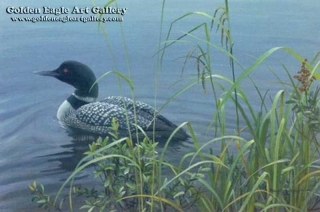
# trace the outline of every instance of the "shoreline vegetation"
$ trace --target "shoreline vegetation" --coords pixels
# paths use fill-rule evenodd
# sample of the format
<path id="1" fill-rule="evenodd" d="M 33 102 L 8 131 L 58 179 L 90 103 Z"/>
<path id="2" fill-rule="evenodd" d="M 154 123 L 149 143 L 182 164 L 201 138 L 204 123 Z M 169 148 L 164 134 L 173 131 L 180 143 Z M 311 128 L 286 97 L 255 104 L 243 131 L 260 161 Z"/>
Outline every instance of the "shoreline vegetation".
<path id="1" fill-rule="evenodd" d="M 262 54 L 248 67 L 243 67 L 233 54 L 233 42 L 228 0 L 223 5 L 214 10 L 213 14 L 202 12 L 188 13 L 172 21 L 166 37 L 162 38 L 165 0 L 163 1 L 159 37 L 155 78 L 155 88 L 157 87 L 158 73 L 161 69 L 164 55 L 170 48 L 174 48 L 176 43 L 184 43 L 193 47 L 192 51 L 186 53 L 184 66 L 189 60 L 197 65 L 198 80 L 182 88 L 167 101 L 160 110 L 182 92 L 187 92 L 190 87 L 201 82 L 204 91 L 211 89 L 215 103 L 211 123 L 215 136 L 207 141 L 199 141 L 191 123 L 185 122 L 178 126 L 187 129 L 195 150 L 185 154 L 178 165 L 174 165 L 167 161 L 164 152 L 170 147 L 171 137 L 165 143 L 162 152 L 158 153 L 156 149 L 158 144 L 153 138 L 146 138 L 135 143 L 129 138 L 118 138 L 118 122 L 114 118 L 111 129 L 113 133 L 107 138 L 100 138 L 89 145 L 88 150 L 73 172 L 53 197 L 46 194 L 44 186 L 35 181 L 29 185 L 32 195 L 32 201 L 45 210 L 63 211 L 63 207 L 70 211 L 112 211 L 263 211 L 320 211 L 320 164 L 318 135 L 320 130 L 319 86 L 318 82 L 319 78 L 318 70 L 320 65 L 319 54 L 309 60 L 287 47 L 275 47 Z M 266 59 L 278 51 L 284 51 L 301 64 L 294 77 L 284 64 L 281 69 L 287 74 L 287 81 L 280 81 L 283 88 L 273 96 L 260 92 L 259 87 L 250 76 Z M 190 16 L 203 16 L 208 21 L 192 27 L 189 31 L 175 39 L 171 39 L 171 31 L 178 22 Z M 211 54 L 212 50 L 218 50 L 230 60 L 229 67 L 232 74 L 231 79 L 213 72 Z M 75 185 L 74 180 L 77 174 L 89 167 L 95 167 L 91 177 L 99 179 L 101 183 L 94 188 L 88 188 L 83 185 Z M 260 102 L 259 110 L 254 109 L 251 101 L 239 84 L 245 79 L 250 79 L 259 97 L 255 102 Z M 236 111 L 234 134 L 227 134 L 226 127 L 227 103 L 233 105 Z M 135 100 L 130 69 L 128 76 L 118 72 L 114 72 L 121 88 L 121 78 L 132 88 L 132 99 Z M 214 144 L 221 146 L 219 154 L 215 156 L 208 146 Z M 215 36 L 221 36 L 220 43 L 216 44 L 210 41 Z M 103 6 L 108 7 L 113 4 L 117 7 L 117 1 L 111 0 Z M 100 25 L 111 52 L 106 30 Z M 242 131 L 249 132 L 250 138 L 242 138 Z M 171 176 L 163 176 L 163 169 L 170 170 Z M 240 76 L 235 75 L 235 67 L 241 70 Z M 229 150 L 231 146 L 236 149 L 236 153 Z M 268 69 L 276 76 L 276 70 Z M 61 194 L 69 190 L 67 197 Z M 191 38 L 198 42 L 192 42 L 186 39 Z M 129 64 L 127 55 L 125 61 Z M 155 102 L 157 94 L 155 89 Z M 203 33 L 202 37 L 197 35 Z M 125 40 L 122 33 L 124 45 Z M 82 202 L 78 202 L 79 197 Z"/>

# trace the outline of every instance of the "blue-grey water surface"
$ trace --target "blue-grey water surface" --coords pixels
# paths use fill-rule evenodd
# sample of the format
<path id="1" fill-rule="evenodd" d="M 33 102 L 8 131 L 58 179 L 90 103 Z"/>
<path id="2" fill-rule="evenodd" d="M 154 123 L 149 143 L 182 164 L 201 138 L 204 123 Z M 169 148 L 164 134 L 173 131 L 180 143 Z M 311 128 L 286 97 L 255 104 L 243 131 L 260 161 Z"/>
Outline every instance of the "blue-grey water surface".
<path id="1" fill-rule="evenodd" d="M 64 60 L 77 60 L 85 63 L 94 70 L 97 76 L 116 69 L 127 75 L 130 68 L 135 88 L 135 98 L 160 108 L 168 99 L 190 81 L 196 79 L 196 63 L 188 62 L 181 78 L 181 71 L 184 61 L 183 57 L 192 49 L 192 45 L 180 44 L 171 46 L 166 52 L 162 65 L 162 69 L 156 76 L 157 48 L 160 32 L 161 1 L 119 1 L 118 7 L 128 7 L 122 23 L 122 32 L 119 23 L 104 23 L 112 53 L 109 50 L 106 38 L 96 22 L 80 23 L 58 23 L 42 22 L 32 23 L 11 21 L 10 17 L 20 17 L 33 15 L 9 15 L 5 11 L 8 6 L 51 7 L 92 7 L 92 1 L 33 1 L 23 2 L 15 0 L 0 2 L 1 13 L 0 24 L 1 29 L 0 62 L 1 66 L 0 77 L 0 211 L 36 211 L 36 205 L 32 203 L 28 186 L 33 180 L 45 184 L 48 193 L 55 193 L 81 156 L 77 155 L 77 146 L 56 120 L 56 112 L 60 104 L 74 89 L 58 80 L 31 74 L 35 71 L 56 69 Z M 319 25 L 320 15 L 320 2 L 309 0 L 258 1 L 236 0 L 229 4 L 235 56 L 244 67 L 248 67 L 260 54 L 275 46 L 288 46 L 307 58 L 312 58 L 320 49 L 320 29 Z M 204 93 L 200 83 L 177 97 L 164 108 L 162 113 L 177 124 L 190 121 L 200 141 L 204 142 L 212 137 L 212 131 L 208 129 L 214 110 L 212 92 Z M 301 65 L 285 52 L 278 52 L 266 61 L 252 76 L 263 92 L 270 90 L 270 94 L 275 93 L 281 86 L 268 70 L 270 66 L 282 79 L 286 79 L 285 74 L 280 65 L 284 63 L 293 75 Z M 201 11 L 213 14 L 214 9 L 225 1 L 181 1 L 166 1 L 163 23 L 163 40 L 172 21 L 185 13 L 193 11 Z M 115 75 L 109 75 L 100 81 L 100 98 L 109 95 L 117 95 L 132 96 L 129 88 L 123 81 L 121 90 Z M 207 20 L 199 16 L 192 16 L 173 26 L 171 39 L 175 39 L 193 27 Z M 212 51 L 212 65 L 216 73 L 231 77 L 228 59 L 217 51 Z M 171 147 L 167 154 L 169 160 L 178 161 L 183 153 L 191 151 L 191 144 L 186 143 L 179 147 Z M 255 102 L 256 94 L 250 83 L 242 83 L 243 88 L 251 98 L 255 107 L 259 107 L 259 101 Z M 228 128 L 230 132 L 234 132 L 235 122 L 234 110 L 229 110 L 227 114 Z M 84 183 L 92 182 L 87 173 L 83 173 L 79 182 Z M 219 45 L 220 35 L 218 33 L 212 40 Z M 100 0 L 95 3 L 101 7 L 105 2 Z M 155 76 L 157 77 L 156 98 L 155 102 Z M 195 39 L 185 38 L 196 43 Z M 125 59 L 128 52 L 129 62 Z M 204 33 L 195 33 L 200 36 Z"/>

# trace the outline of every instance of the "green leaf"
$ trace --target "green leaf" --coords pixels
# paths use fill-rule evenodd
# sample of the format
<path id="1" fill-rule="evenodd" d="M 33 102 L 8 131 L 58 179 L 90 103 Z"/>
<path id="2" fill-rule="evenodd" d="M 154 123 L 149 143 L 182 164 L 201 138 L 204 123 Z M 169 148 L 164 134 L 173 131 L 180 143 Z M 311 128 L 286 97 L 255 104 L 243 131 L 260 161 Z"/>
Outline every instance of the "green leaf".
<path id="1" fill-rule="evenodd" d="M 42 200 L 38 200 L 37 203 L 39 204 L 43 204 L 47 202 L 46 199 L 40 199 Z"/>
<path id="2" fill-rule="evenodd" d="M 125 167 L 124 174 L 127 175 L 129 173 L 130 169 L 128 166 L 126 169 Z"/>
<path id="3" fill-rule="evenodd" d="M 92 206 L 86 205 L 84 205 L 80 207 L 80 210 L 85 209 L 87 209 L 91 207 Z"/>
<path id="4" fill-rule="evenodd" d="M 185 194 L 185 192 L 181 191 L 177 193 L 176 193 L 173 198 L 176 198 L 180 196 Z"/>
<path id="5" fill-rule="evenodd" d="M 28 186 L 31 191 L 35 191 L 35 187 L 32 186 L 34 185 L 30 185 Z"/>
<path id="6" fill-rule="evenodd" d="M 95 207 L 96 206 L 92 206 L 88 211 L 88 212 L 92 212 Z"/>

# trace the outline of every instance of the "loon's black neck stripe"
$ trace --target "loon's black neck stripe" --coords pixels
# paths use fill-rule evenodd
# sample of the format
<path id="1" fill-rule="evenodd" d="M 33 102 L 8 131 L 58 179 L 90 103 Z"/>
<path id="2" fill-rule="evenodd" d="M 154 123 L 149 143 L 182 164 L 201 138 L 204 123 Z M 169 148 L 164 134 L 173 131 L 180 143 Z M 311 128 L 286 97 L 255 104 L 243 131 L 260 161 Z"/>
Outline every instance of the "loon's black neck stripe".
<path id="1" fill-rule="evenodd" d="M 67 100 L 75 110 L 76 110 L 82 106 L 89 103 L 89 102 L 84 101 L 77 98 L 73 95 L 70 95 Z"/>

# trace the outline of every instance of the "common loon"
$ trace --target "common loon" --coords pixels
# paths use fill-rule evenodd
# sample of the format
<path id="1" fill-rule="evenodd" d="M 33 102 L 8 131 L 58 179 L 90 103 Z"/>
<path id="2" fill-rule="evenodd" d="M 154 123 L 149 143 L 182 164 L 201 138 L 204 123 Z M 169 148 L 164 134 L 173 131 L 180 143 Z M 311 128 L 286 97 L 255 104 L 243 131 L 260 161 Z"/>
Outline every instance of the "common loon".
<path id="1" fill-rule="evenodd" d="M 85 64 L 75 61 L 64 61 L 57 69 L 50 71 L 42 71 L 33 73 L 45 76 L 51 76 L 71 85 L 76 89 L 60 106 L 57 113 L 57 117 L 62 125 L 90 133 L 100 135 L 109 135 L 111 124 L 113 117 L 117 120 L 119 124 L 118 132 L 120 136 L 129 136 L 129 129 L 134 139 L 136 136 L 136 127 L 135 123 L 142 128 L 149 138 L 153 138 L 153 132 L 156 139 L 167 139 L 177 127 L 176 125 L 160 114 L 159 114 L 149 105 L 139 101 L 134 101 L 129 98 L 118 96 L 110 96 L 100 101 L 96 101 L 98 96 L 99 91 L 95 76 L 92 70 Z M 179 129 L 174 136 L 172 140 L 185 140 L 190 137 L 183 129 Z M 143 134 L 138 130 L 139 137 L 142 138 Z M 136 120 L 134 114 L 134 105 L 136 110 Z M 153 127 L 153 121 L 155 121 L 155 127 Z M 153 114 L 157 114 L 155 119 Z"/>

